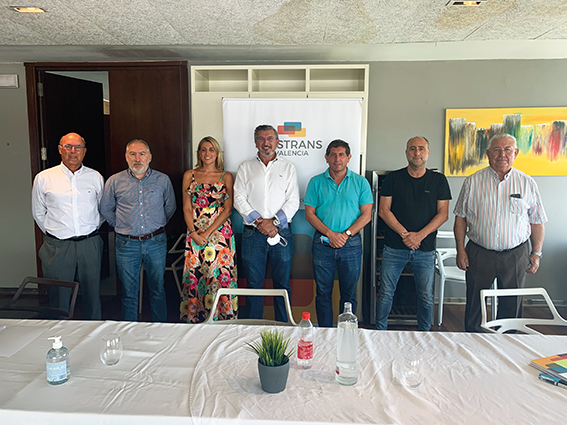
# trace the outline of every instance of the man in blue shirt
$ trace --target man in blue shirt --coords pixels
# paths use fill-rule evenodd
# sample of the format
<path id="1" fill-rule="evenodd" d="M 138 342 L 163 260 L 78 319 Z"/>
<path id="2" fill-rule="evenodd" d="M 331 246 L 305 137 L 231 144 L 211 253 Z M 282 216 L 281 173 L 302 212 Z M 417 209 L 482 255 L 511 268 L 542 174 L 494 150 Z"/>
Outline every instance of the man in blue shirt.
<path id="1" fill-rule="evenodd" d="M 126 147 L 126 158 L 129 168 L 110 177 L 106 183 L 101 203 L 101 212 L 109 224 L 115 228 L 116 236 L 116 262 L 119 276 L 122 283 L 122 305 L 121 320 L 138 321 L 138 300 L 140 272 L 143 264 L 147 274 L 150 297 L 150 309 L 154 321 L 165 322 L 167 317 L 167 311 L 164 287 L 164 278 L 167 250 L 167 237 L 165 231 L 165 226 L 176 210 L 176 203 L 172 183 L 167 175 L 149 168 L 152 157 L 149 146 L 145 141 L 137 139 L 130 141 Z"/>
<path id="2" fill-rule="evenodd" d="M 329 167 L 325 172 L 312 178 L 307 187 L 304 203 L 306 220 L 316 229 L 312 244 L 313 271 L 317 289 L 316 304 L 318 323 L 320 327 L 333 327 L 332 295 L 335 271 L 338 271 L 340 295 L 340 313 L 342 313 L 345 302 L 351 302 L 355 314 L 357 305 L 356 296 L 356 286 L 361 271 L 362 245 L 360 232 L 371 219 L 373 198 L 369 184 L 365 178 L 349 170 L 347 166 L 351 158 L 350 147 L 345 141 L 338 139 L 332 141 L 327 148 L 325 157 Z"/>

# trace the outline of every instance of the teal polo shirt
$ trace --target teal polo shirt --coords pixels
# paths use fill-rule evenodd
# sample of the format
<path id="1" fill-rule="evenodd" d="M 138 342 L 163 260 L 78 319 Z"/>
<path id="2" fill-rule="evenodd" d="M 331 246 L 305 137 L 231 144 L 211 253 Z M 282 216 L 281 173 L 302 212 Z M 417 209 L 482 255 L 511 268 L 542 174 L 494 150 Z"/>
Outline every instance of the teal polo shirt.
<path id="1" fill-rule="evenodd" d="M 305 205 L 316 208 L 316 215 L 328 228 L 334 232 L 340 233 L 344 231 L 356 221 L 361 214 L 360 207 L 362 205 L 373 204 L 373 199 L 371 189 L 367 180 L 362 176 L 347 169 L 347 174 L 339 186 L 336 183 L 331 177 L 328 169 L 323 173 L 315 176 L 309 181 L 304 200 Z"/>

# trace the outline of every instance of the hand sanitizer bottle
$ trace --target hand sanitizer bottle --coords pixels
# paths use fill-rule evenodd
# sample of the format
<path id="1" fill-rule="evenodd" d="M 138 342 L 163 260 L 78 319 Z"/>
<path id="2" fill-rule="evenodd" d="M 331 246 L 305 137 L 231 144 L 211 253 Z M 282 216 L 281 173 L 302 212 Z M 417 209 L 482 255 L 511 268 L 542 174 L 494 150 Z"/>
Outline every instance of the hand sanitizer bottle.
<path id="1" fill-rule="evenodd" d="M 67 382 L 70 376 L 69 355 L 68 349 L 62 345 L 61 336 L 47 338 L 53 340 L 54 340 L 52 348 L 47 352 L 46 359 L 47 382 L 50 384 L 55 385 L 61 384 Z"/>

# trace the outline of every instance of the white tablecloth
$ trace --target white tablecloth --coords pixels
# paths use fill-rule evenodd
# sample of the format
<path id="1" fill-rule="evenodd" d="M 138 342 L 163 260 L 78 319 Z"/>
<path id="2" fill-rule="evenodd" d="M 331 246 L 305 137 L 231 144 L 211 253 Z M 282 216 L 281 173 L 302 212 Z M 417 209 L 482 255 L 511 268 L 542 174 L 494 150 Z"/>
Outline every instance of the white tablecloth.
<path id="1" fill-rule="evenodd" d="M 109 424 L 119 423 L 154 424 L 160 423 L 207 424 L 281 423 L 410 424 L 564 424 L 567 411 L 567 391 L 539 381 L 537 371 L 528 365 L 530 359 L 567 352 L 567 336 L 488 335 L 457 333 L 427 333 L 360 330 L 359 382 L 353 387 L 339 386 L 334 380 L 336 329 L 316 329 L 314 368 L 303 372 L 292 365 L 286 390 L 279 394 L 266 394 L 261 390 L 257 372 L 257 358 L 244 348 L 244 343 L 258 337 L 261 327 L 241 326 L 130 323 L 126 322 L 20 321 L 0 320 L 0 326 L 43 329 L 43 333 L 11 357 L 0 357 L 0 423 Z M 62 334 L 64 345 L 70 350 L 71 380 L 57 387 L 47 384 L 45 374 L 45 355 L 52 343 L 45 338 Z M 409 348 L 421 350 L 424 359 L 425 381 L 417 390 L 411 390 L 401 385 L 396 378 L 397 359 Z M 117 366 L 107 367 L 99 361 L 100 337 L 111 332 L 120 333 L 125 354 Z M 11 341 L 0 333 L 0 345 Z M 294 328 L 281 328 L 289 336 Z"/>

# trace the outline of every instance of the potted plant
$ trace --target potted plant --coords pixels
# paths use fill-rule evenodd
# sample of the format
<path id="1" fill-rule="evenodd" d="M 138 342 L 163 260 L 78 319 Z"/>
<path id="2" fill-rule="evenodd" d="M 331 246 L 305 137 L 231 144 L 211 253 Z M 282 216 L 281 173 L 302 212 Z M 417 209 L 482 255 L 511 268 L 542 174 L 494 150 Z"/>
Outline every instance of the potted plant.
<path id="1" fill-rule="evenodd" d="M 289 370 L 289 360 L 294 350 L 288 348 L 290 344 L 290 338 L 284 339 L 283 333 L 276 329 L 272 330 L 264 330 L 260 333 L 261 341 L 250 342 L 246 343 L 246 348 L 258 355 L 258 370 L 262 388 L 265 392 L 272 393 L 278 393 L 284 390 L 286 386 Z"/>

